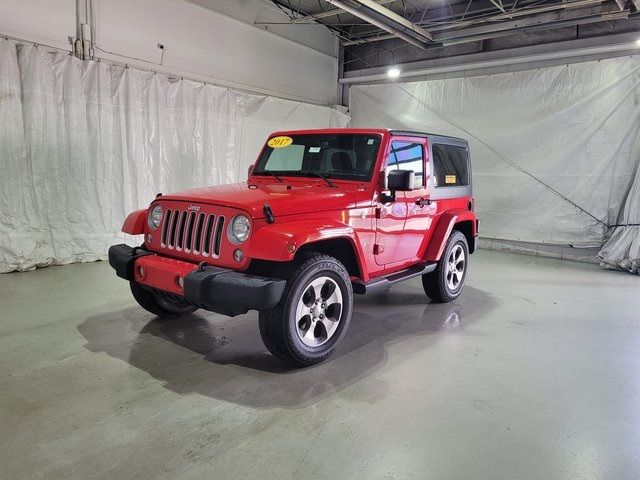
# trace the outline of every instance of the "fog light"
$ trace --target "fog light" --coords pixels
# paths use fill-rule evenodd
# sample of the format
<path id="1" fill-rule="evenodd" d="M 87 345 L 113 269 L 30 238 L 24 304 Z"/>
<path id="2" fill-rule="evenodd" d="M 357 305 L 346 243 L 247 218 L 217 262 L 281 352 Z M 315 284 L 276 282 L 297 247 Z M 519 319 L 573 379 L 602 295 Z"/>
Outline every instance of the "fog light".
<path id="1" fill-rule="evenodd" d="M 233 253 L 233 257 L 236 262 L 240 262 L 242 261 L 244 256 L 242 250 L 238 249 L 235 249 Z"/>
<path id="2" fill-rule="evenodd" d="M 286 249 L 288 253 L 294 253 L 296 249 L 296 246 L 294 244 L 290 243 L 288 245 L 287 243 Z"/>
<path id="3" fill-rule="evenodd" d="M 152 243 L 152 236 L 151 234 L 147 234 L 146 239 L 147 243 L 150 244 Z"/>
<path id="4" fill-rule="evenodd" d="M 184 287 L 184 280 L 181 276 L 177 276 L 176 279 L 176 285 L 181 289 L 185 288 Z"/>
<path id="5" fill-rule="evenodd" d="M 142 266 L 138 266 L 137 271 L 138 271 L 138 275 L 142 278 L 144 278 L 146 273 L 144 267 Z"/>

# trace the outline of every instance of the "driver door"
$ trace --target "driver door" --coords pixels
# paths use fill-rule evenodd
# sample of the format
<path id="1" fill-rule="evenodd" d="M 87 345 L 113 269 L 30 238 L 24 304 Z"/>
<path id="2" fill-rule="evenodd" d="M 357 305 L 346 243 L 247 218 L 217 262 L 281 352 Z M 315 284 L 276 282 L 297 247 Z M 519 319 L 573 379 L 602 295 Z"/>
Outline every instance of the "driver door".
<path id="1" fill-rule="evenodd" d="M 379 203 L 376 212 L 376 238 L 374 246 L 374 257 L 377 264 L 390 268 L 394 267 L 396 263 L 403 263 L 416 257 L 424 236 L 424 230 L 418 231 L 424 222 L 420 218 L 426 213 L 416 202 L 428 195 L 425 179 L 426 139 L 411 137 L 393 137 L 387 153 L 385 167 L 385 180 L 389 171 L 393 169 L 413 170 L 415 190 L 407 192 L 396 192 L 396 201 L 384 204 Z M 407 226 L 407 219 L 411 220 Z"/>

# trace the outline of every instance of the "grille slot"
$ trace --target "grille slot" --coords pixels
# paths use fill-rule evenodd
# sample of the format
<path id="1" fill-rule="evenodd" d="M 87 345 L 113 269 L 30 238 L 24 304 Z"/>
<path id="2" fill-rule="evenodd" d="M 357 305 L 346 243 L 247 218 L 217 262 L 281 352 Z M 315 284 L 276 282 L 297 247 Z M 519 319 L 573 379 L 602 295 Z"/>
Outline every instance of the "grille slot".
<path id="1" fill-rule="evenodd" d="M 163 220 L 161 234 L 161 247 L 170 249 L 181 250 L 187 253 L 204 256 L 218 257 L 221 251 L 223 238 L 225 217 L 212 214 L 200 213 L 192 211 L 167 209 Z"/>
<path id="2" fill-rule="evenodd" d="M 188 252 L 193 249 L 194 226 L 194 222 L 196 215 L 195 211 L 188 214 L 188 218 L 186 228 L 186 238 L 185 243 L 184 250 Z"/>
<path id="3" fill-rule="evenodd" d="M 205 215 L 204 213 L 199 213 L 195 231 L 195 242 L 193 248 L 193 253 L 200 253 L 201 246 L 202 242 L 203 227 L 204 223 Z"/>
<path id="4" fill-rule="evenodd" d="M 204 239 L 203 240 L 204 246 L 203 251 L 203 255 L 208 256 L 211 252 L 211 240 L 212 236 L 215 217 L 214 215 L 209 215 L 207 222 Z"/>
<path id="5" fill-rule="evenodd" d="M 176 230 L 177 222 L 179 214 L 179 211 L 175 210 L 173 213 L 171 218 L 170 229 L 168 245 L 170 248 L 174 248 L 175 244 Z"/>
<path id="6" fill-rule="evenodd" d="M 168 234 L 170 229 L 169 226 L 172 213 L 172 210 L 168 209 L 165 214 L 163 221 L 162 231 L 161 236 L 161 242 L 162 246 L 166 246 L 168 241 Z"/>
<path id="7" fill-rule="evenodd" d="M 225 217 L 221 215 L 218 219 L 213 249 L 213 253 L 216 257 L 220 255 L 220 251 L 223 229 Z"/>
<path id="8" fill-rule="evenodd" d="M 187 214 L 186 210 L 179 213 L 180 217 L 178 223 L 177 233 L 177 237 L 175 247 L 179 250 L 183 249 L 183 243 L 185 235 L 185 226 Z"/>

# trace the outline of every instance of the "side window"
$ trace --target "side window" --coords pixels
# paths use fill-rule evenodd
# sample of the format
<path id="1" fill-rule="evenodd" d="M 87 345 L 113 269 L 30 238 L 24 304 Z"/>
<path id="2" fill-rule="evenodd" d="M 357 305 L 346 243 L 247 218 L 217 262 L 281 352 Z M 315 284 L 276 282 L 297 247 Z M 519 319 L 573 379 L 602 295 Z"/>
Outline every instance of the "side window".
<path id="1" fill-rule="evenodd" d="M 414 170 L 414 188 L 421 188 L 424 184 L 424 150 L 422 144 L 403 141 L 392 141 L 387 163 L 387 170 L 393 169 Z"/>
<path id="2" fill-rule="evenodd" d="M 469 173 L 468 150 L 463 147 L 440 144 L 433 144 L 432 148 L 433 156 L 433 165 L 435 186 L 438 187 L 464 186 L 469 185 Z"/>
<path id="3" fill-rule="evenodd" d="M 275 148 L 270 154 L 264 168 L 270 170 L 299 170 L 301 169 L 303 157 L 305 149 L 305 145 L 290 145 L 283 148 Z"/>

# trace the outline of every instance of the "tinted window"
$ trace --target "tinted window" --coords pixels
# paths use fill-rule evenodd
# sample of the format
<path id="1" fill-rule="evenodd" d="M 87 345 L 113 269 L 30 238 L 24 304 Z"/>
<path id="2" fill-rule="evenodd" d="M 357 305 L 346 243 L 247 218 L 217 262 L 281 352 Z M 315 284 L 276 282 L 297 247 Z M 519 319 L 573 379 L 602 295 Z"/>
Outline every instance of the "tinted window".
<path id="1" fill-rule="evenodd" d="M 313 176 L 313 173 L 318 173 L 330 178 L 365 181 L 370 180 L 377 155 L 380 142 L 380 135 L 344 134 L 309 134 L 307 135 L 293 135 L 284 137 L 291 140 L 290 144 L 280 147 L 266 147 L 259 160 L 253 174 L 258 175 L 264 175 L 267 170 L 283 175 L 296 176 Z"/>
<path id="2" fill-rule="evenodd" d="M 419 187 L 423 186 L 423 164 L 424 152 L 422 144 L 403 141 L 392 141 L 387 163 L 387 171 L 392 168 L 406 170 L 414 170 L 414 187 Z"/>
<path id="3" fill-rule="evenodd" d="M 439 144 L 434 144 L 432 147 L 433 156 L 434 182 L 437 187 L 464 186 L 469 185 L 469 173 L 468 150 L 463 147 Z"/>

